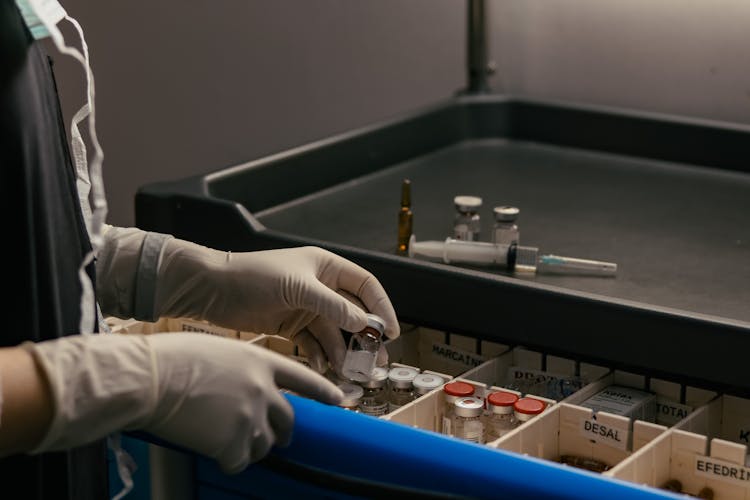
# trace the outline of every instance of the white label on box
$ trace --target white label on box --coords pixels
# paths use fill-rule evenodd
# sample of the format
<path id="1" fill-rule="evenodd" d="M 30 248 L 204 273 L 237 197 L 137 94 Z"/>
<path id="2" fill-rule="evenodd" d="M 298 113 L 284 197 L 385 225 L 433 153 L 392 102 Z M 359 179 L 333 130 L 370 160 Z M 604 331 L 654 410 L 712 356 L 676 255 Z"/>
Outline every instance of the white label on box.
<path id="1" fill-rule="evenodd" d="M 463 367 L 470 368 L 476 367 L 485 361 L 483 357 L 473 353 L 456 348 L 452 346 L 440 343 L 433 343 L 430 350 L 430 355 L 441 360 L 449 362 Z"/>
<path id="2" fill-rule="evenodd" d="M 678 422 L 689 415 L 693 411 L 692 407 L 674 402 L 661 396 L 657 396 L 656 403 L 656 422 L 659 424 L 670 426 Z"/>
<path id="3" fill-rule="evenodd" d="M 750 486 L 750 468 L 744 467 L 739 465 L 709 457 L 700 455 L 695 455 L 695 472 L 697 475 L 719 480 L 730 483 L 742 485 L 746 487 Z"/>
<path id="4" fill-rule="evenodd" d="M 610 386 L 601 391 L 582 403 L 581 406 L 593 409 L 595 412 L 602 411 L 631 418 L 650 421 L 654 421 L 655 403 L 655 395 L 650 393 L 627 387 L 617 386 Z"/>
<path id="5" fill-rule="evenodd" d="M 190 332 L 205 333 L 222 337 L 237 338 L 236 331 L 206 323 L 185 320 L 181 320 L 179 326 L 182 332 Z"/>
<path id="6" fill-rule="evenodd" d="M 627 450 L 629 439 L 629 428 L 614 427 L 610 425 L 604 425 L 593 419 L 583 419 L 581 422 L 580 431 L 583 436 L 596 442 L 604 445 L 623 450 Z"/>

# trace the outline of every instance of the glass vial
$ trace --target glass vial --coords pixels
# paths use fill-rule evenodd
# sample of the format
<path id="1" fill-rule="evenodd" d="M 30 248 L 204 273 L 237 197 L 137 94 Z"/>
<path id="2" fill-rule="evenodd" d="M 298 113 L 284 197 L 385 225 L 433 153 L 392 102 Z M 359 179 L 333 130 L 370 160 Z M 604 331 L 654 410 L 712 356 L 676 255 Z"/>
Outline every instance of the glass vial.
<path id="1" fill-rule="evenodd" d="M 514 404 L 519 399 L 518 396 L 512 393 L 503 391 L 497 391 L 489 394 L 486 399 L 489 412 L 485 420 L 485 430 L 486 442 L 491 442 L 503 436 L 515 428 L 519 424 L 514 414 Z"/>
<path id="2" fill-rule="evenodd" d="M 385 323 L 383 319 L 376 315 L 367 313 L 367 325 L 364 330 L 352 334 L 342 369 L 343 375 L 349 379 L 358 382 L 363 382 L 369 380 L 372 372 L 375 367 L 378 352 L 382 344 L 382 339 L 385 329 Z"/>
<path id="3" fill-rule="evenodd" d="M 474 397 L 463 397 L 457 399 L 454 404 L 454 413 L 453 420 L 454 436 L 458 438 L 480 444 L 484 444 L 484 425 L 481 417 L 484 410 L 484 404 L 482 399 Z"/>
<path id="4" fill-rule="evenodd" d="M 344 394 L 344 400 L 338 405 L 345 409 L 357 412 L 359 411 L 359 405 L 361 404 L 361 400 L 364 394 L 364 389 L 358 385 L 350 383 L 340 383 L 338 386 Z"/>
<path id="5" fill-rule="evenodd" d="M 398 217 L 398 237 L 397 254 L 402 255 L 408 255 L 408 249 L 409 241 L 413 231 L 413 214 L 411 208 L 411 187 L 410 180 L 406 179 L 402 182 L 401 199 L 401 205 Z"/>
<path id="6" fill-rule="evenodd" d="M 473 196 L 462 196 L 454 197 L 454 203 L 456 211 L 454 219 L 454 227 L 453 236 L 455 239 L 469 241 L 480 241 L 481 225 L 479 211 L 482 205 L 482 198 Z"/>
<path id="7" fill-rule="evenodd" d="M 517 207 L 507 206 L 498 206 L 493 209 L 495 219 L 492 238 L 492 243 L 503 244 L 519 244 L 519 228 L 515 222 L 520 211 Z"/>
<path id="8" fill-rule="evenodd" d="M 375 367 L 371 373 L 371 377 L 369 380 L 359 383 L 363 389 L 363 394 L 359 406 L 360 412 L 369 415 L 378 417 L 384 415 L 388 412 L 388 399 L 387 388 L 388 372 L 387 368 Z"/>
<path id="9" fill-rule="evenodd" d="M 444 379 L 436 375 L 423 373 L 417 375 L 414 379 L 413 384 L 415 392 L 415 397 L 422 396 L 439 387 L 444 383 Z"/>
<path id="10" fill-rule="evenodd" d="M 517 400 L 514 404 L 514 415 L 519 425 L 520 425 L 538 415 L 544 411 L 546 404 L 539 400 L 533 398 L 525 397 Z"/>
<path id="11" fill-rule="evenodd" d="M 395 367 L 390 370 L 388 375 L 390 388 L 389 393 L 389 412 L 392 412 L 410 402 L 413 401 L 415 396 L 414 392 L 413 381 L 418 374 L 417 369 L 406 367 Z"/>
<path id="12" fill-rule="evenodd" d="M 470 397 L 474 395 L 475 389 L 473 385 L 463 382 L 449 382 L 443 386 L 443 390 L 445 402 L 443 412 L 441 433 L 448 435 L 453 435 L 452 423 L 455 407 L 455 403 L 459 398 L 466 397 Z"/>

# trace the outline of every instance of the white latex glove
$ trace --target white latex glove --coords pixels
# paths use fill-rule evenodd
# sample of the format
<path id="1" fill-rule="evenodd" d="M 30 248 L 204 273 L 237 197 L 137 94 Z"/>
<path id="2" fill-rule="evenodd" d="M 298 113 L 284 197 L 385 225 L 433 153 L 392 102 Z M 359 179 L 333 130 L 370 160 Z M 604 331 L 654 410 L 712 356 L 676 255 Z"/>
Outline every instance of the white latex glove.
<path id="1" fill-rule="evenodd" d="M 394 338 L 399 335 L 399 324 L 388 295 L 373 274 L 348 260 L 318 247 L 308 247 L 241 253 L 222 252 L 177 239 L 170 239 L 165 244 L 158 272 L 155 305 L 157 316 L 198 318 L 218 325 L 245 331 L 279 335 L 290 338 L 305 349 L 314 368 L 322 373 L 327 367 L 326 356 L 337 370 L 341 367 L 346 349 L 340 329 L 352 332 L 361 331 L 366 325 L 365 309 L 385 319 L 387 337 Z"/>
<path id="2" fill-rule="evenodd" d="M 54 402 L 54 417 L 48 432 L 34 453 L 64 449 L 96 440 L 116 431 L 142 429 L 167 441 L 215 459 L 226 473 L 235 473 L 263 457 L 273 444 L 285 445 L 290 441 L 294 417 L 292 408 L 278 390 L 285 387 L 298 394 L 330 403 L 339 403 L 344 396 L 337 387 L 320 375 L 298 363 L 268 350 L 234 340 L 196 333 L 163 333 L 149 335 L 111 334 L 66 337 L 50 341 L 21 344 L 34 356 L 48 378 Z"/>

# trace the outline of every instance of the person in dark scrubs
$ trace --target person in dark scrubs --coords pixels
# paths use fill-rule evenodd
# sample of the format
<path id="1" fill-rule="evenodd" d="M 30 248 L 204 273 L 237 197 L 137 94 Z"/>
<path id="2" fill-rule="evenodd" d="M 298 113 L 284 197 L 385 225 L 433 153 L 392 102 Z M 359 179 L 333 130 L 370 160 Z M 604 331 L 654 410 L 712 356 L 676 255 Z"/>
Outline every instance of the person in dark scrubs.
<path id="1" fill-rule="evenodd" d="M 342 397 L 340 390 L 318 372 L 341 366 L 345 350 L 341 329 L 358 332 L 366 325 L 366 310 L 385 318 L 387 337 L 399 335 L 398 321 L 385 291 L 371 273 L 347 260 L 315 247 L 240 253 L 223 252 L 157 233 L 104 225 L 101 245 L 94 249 L 87 225 L 90 209 L 79 198 L 80 173 L 74 168 L 54 82 L 53 60 L 34 37 L 14 0 L 0 0 L 0 172 L 5 264 L 5 326 L 0 333 L 0 472 L 4 491 L 21 491 L 19 498 L 84 500 L 107 498 L 106 437 L 122 430 L 142 430 L 166 441 L 215 459 L 226 472 L 235 473 L 264 456 L 273 445 L 289 443 L 295 415 L 278 390 L 282 388 L 335 405 Z M 105 316 L 153 321 L 162 317 L 188 317 L 239 330 L 281 335 L 294 340 L 307 351 L 314 370 L 274 353 L 243 342 L 195 333 L 106 334 Z M 92 306 L 83 299 L 86 282 L 93 286 L 96 301 Z M 91 333 L 81 331 L 82 317 L 97 317 Z M 94 250 L 97 259 L 82 268 L 85 256 Z"/>

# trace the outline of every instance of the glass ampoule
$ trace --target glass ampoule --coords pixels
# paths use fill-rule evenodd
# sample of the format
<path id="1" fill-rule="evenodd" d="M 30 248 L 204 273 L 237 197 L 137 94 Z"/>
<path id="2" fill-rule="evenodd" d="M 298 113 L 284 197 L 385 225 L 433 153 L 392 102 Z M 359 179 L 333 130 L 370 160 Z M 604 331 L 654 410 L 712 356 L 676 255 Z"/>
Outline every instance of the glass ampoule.
<path id="1" fill-rule="evenodd" d="M 454 204 L 456 211 L 454 218 L 453 237 L 458 240 L 473 241 L 479 241 L 481 234 L 481 221 L 479 211 L 482 205 L 482 198 L 474 196 L 456 196 L 454 199 Z"/>
<path id="2" fill-rule="evenodd" d="M 415 398 L 426 394 L 439 387 L 445 382 L 442 377 L 428 373 L 422 373 L 415 376 L 413 383 L 415 394 Z"/>
<path id="3" fill-rule="evenodd" d="M 414 390 L 413 381 L 418 374 L 418 370 L 407 367 L 393 367 L 389 372 L 389 413 L 414 400 L 415 396 Z"/>
<path id="4" fill-rule="evenodd" d="M 443 385 L 443 390 L 445 403 L 443 411 L 441 433 L 448 435 L 453 435 L 453 430 L 452 426 L 456 400 L 463 397 L 470 397 L 474 395 L 476 389 L 473 385 L 463 382 L 450 382 Z"/>
<path id="5" fill-rule="evenodd" d="M 343 375 L 350 380 L 358 382 L 368 381 L 375 367 L 378 353 L 382 345 L 382 340 L 385 330 L 385 323 L 382 318 L 374 314 L 367 313 L 367 326 L 360 332 L 353 333 L 350 339 L 348 348 L 342 369 Z"/>
<path id="6" fill-rule="evenodd" d="M 359 385 L 345 382 L 337 385 L 344 394 L 344 398 L 339 406 L 345 409 L 357 412 L 360 411 L 359 407 L 361 403 L 361 400 L 364 394 L 364 389 Z"/>
<path id="7" fill-rule="evenodd" d="M 404 179 L 402 185 L 400 209 L 398 215 L 398 230 L 397 253 L 401 255 L 408 255 L 408 245 L 413 232 L 413 213 L 411 209 L 411 183 L 409 179 Z"/>
<path id="8" fill-rule="evenodd" d="M 381 367 L 375 367 L 372 372 L 370 379 L 359 383 L 363 390 L 363 395 L 360 401 L 359 409 L 361 413 L 373 416 L 381 416 L 388 413 L 388 396 L 387 391 L 388 369 Z"/>
<path id="9" fill-rule="evenodd" d="M 497 391 L 489 394 L 486 399 L 488 412 L 485 418 L 485 430 L 486 442 L 491 442 L 503 436 L 515 428 L 519 424 L 514 414 L 514 404 L 519 399 L 518 396 L 512 393 L 503 391 Z"/>
<path id="10" fill-rule="evenodd" d="M 482 399 L 475 397 L 459 397 L 454 404 L 454 412 L 452 424 L 454 437 L 480 444 L 484 444 L 484 424 L 482 419 L 482 415 L 484 410 L 484 403 Z"/>

